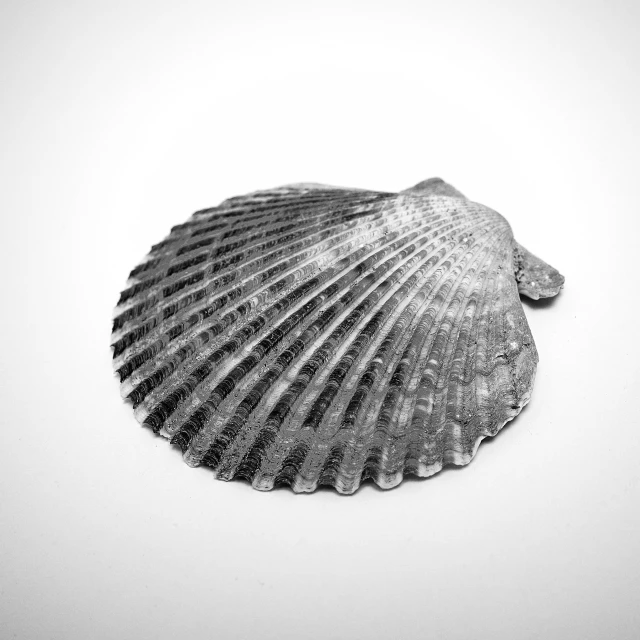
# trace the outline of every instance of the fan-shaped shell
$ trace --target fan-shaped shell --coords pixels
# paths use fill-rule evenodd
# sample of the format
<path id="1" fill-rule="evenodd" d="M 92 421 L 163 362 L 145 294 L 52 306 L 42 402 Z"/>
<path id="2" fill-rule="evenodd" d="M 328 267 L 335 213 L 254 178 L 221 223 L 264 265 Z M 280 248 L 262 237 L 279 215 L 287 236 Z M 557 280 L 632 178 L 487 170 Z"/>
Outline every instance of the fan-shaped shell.
<path id="1" fill-rule="evenodd" d="M 483 437 L 495 435 L 529 401 L 537 362 L 535 346 L 519 298 L 518 289 L 534 298 L 558 293 L 563 276 L 518 245 L 506 220 L 490 208 L 469 201 L 444 182 L 434 178 L 400 194 L 338 188 L 312 184 L 294 185 L 230 199 L 215 208 L 200 211 L 170 232 L 131 273 L 129 287 L 122 292 L 114 321 L 114 359 L 124 395 L 133 401 L 136 418 L 181 447 L 188 465 L 210 464 L 219 479 L 246 478 L 263 491 L 284 483 L 307 493 L 326 483 L 342 493 L 351 493 L 368 477 L 385 489 L 397 485 L 406 473 L 429 477 L 447 464 L 468 464 Z"/>

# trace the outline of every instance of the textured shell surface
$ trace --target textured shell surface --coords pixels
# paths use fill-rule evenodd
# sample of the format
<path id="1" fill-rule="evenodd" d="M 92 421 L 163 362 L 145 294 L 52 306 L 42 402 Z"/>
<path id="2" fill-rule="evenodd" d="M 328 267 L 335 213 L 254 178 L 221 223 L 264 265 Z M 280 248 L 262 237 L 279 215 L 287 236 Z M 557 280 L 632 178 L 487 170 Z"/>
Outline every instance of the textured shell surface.
<path id="1" fill-rule="evenodd" d="M 114 362 L 123 395 L 132 402 L 136 418 L 180 447 L 189 466 L 209 465 L 220 480 L 243 478 L 262 491 L 288 484 L 297 492 L 310 492 L 324 484 L 342 493 L 351 494 L 368 478 L 384 489 L 394 487 L 407 475 L 431 476 L 448 464 L 465 465 L 473 458 L 482 439 L 494 435 L 529 402 L 539 357 L 518 295 L 536 299 L 557 295 L 565 278 L 516 242 L 508 222 L 497 212 L 469 200 L 444 181 L 434 177 L 398 194 L 303 183 L 235 197 L 195 214 L 158 243 L 133 271 L 116 307 L 113 329 Z"/>

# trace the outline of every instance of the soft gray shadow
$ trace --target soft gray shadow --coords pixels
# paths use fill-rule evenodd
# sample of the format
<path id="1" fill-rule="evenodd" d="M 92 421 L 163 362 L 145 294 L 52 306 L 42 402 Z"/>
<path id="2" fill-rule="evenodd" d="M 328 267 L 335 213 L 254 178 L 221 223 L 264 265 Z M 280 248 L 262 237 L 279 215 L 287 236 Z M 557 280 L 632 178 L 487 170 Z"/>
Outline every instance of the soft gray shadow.
<path id="1" fill-rule="evenodd" d="M 534 300 L 523 295 L 520 298 L 521 302 L 526 306 L 533 309 L 545 309 L 550 307 L 556 304 L 557 296 L 546 298 L 542 298 L 538 300 Z"/>

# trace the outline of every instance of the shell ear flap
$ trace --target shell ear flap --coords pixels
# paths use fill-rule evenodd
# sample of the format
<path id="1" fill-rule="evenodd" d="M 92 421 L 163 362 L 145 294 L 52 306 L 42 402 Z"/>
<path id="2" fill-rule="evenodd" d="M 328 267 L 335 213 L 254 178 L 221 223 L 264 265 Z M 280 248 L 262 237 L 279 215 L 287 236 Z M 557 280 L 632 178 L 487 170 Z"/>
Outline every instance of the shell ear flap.
<path id="1" fill-rule="evenodd" d="M 539 258 L 518 243 L 514 241 L 514 270 L 519 293 L 535 300 L 556 296 L 563 286 L 565 278 L 556 269 Z"/>

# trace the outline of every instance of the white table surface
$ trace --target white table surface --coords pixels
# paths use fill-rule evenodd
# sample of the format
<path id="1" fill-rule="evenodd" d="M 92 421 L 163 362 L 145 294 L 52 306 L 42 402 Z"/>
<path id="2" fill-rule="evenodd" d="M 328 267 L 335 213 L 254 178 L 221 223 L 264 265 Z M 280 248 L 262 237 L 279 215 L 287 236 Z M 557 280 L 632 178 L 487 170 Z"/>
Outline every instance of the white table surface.
<path id="1" fill-rule="evenodd" d="M 637 3 L 328 2 L 316 3 L 254 2 L 27 2 L 2 5 L 1 27 L 2 132 L 3 348 L 1 375 L 0 625 L 3 639 L 321 639 L 454 638 L 635 639 L 640 637 L 640 396 L 638 296 L 640 90 L 640 11 Z M 137 424 L 111 371 L 110 330 L 112 310 L 131 268 L 159 240 L 194 211 L 247 191 L 301 181 L 398 191 L 435 174 L 507 217 L 521 243 L 565 273 L 566 287 L 555 302 L 525 306 L 541 358 L 531 405 L 493 440 L 484 443 L 472 464 L 385 492 L 368 485 L 349 498 L 328 490 L 298 496 L 285 489 L 261 494 L 242 482 L 218 483 L 206 469 L 190 469 L 168 443 Z"/>

